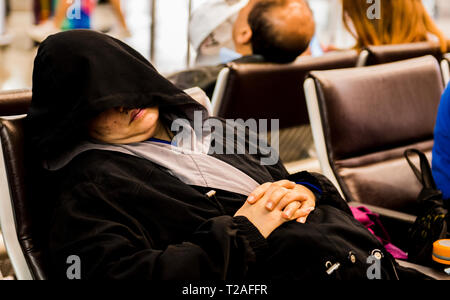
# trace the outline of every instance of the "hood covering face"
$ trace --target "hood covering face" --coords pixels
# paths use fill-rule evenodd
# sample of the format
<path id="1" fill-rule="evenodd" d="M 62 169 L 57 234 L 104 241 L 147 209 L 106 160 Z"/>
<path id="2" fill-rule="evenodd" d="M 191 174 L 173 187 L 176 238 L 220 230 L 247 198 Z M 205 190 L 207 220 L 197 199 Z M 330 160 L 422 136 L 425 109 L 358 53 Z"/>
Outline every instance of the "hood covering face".
<path id="1" fill-rule="evenodd" d="M 89 30 L 72 30 L 52 35 L 41 44 L 35 59 L 33 75 L 33 96 L 27 119 L 27 141 L 33 152 L 41 159 L 48 159 L 75 146 L 87 137 L 86 123 L 101 112 L 114 107 L 136 108 L 159 107 L 161 120 L 170 123 L 175 118 L 183 118 L 193 122 L 194 118 L 194 111 L 202 111 L 205 119 L 208 115 L 204 107 L 168 81 L 142 56 L 132 48 L 120 41 L 109 36 Z"/>

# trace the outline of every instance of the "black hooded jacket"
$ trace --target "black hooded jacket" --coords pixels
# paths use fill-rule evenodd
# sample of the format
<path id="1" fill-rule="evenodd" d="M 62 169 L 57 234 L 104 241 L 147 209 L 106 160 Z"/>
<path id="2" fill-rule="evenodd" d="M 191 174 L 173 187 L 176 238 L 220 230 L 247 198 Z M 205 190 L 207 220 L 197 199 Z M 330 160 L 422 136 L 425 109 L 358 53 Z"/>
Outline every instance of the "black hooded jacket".
<path id="1" fill-rule="evenodd" d="M 321 188 L 316 210 L 310 215 L 306 224 L 289 222 L 277 228 L 266 240 L 246 217 L 232 217 L 244 203 L 246 196 L 218 189 L 214 197 L 207 197 L 208 188 L 187 185 L 156 164 L 141 158 L 111 151 L 91 150 L 79 155 L 59 171 L 45 173 L 45 179 L 32 195 L 38 201 L 51 203 L 53 213 L 50 219 L 48 241 L 48 265 L 50 278 L 67 279 L 68 257 L 75 255 L 81 259 L 81 279 L 226 279 L 279 278 L 296 279 L 313 277 L 320 278 L 366 278 L 366 257 L 375 248 L 382 250 L 386 258 L 383 274 L 385 279 L 394 278 L 391 259 L 377 239 L 352 217 L 347 205 L 330 182 L 322 176 L 305 172 L 290 176 L 281 163 L 271 166 L 262 166 L 255 154 L 225 155 L 213 154 L 219 159 L 239 169 L 261 184 L 288 178 L 293 181 L 309 183 Z M 136 108 L 159 106 L 162 116 L 170 122 L 169 114 L 192 120 L 194 110 L 205 111 L 200 105 L 161 76 L 150 63 L 134 50 L 118 40 L 93 31 L 77 30 L 52 35 L 40 46 L 35 62 L 33 78 L 33 97 L 26 124 L 27 147 L 35 166 L 73 147 L 86 137 L 85 122 L 105 109 L 121 106 Z M 331 274 L 326 273 L 330 263 L 340 262 L 341 268 Z M 357 262 L 348 262 L 350 250 L 357 256 Z"/>
<path id="2" fill-rule="evenodd" d="M 87 30 L 74 30 L 67 33 L 63 33 L 52 36 L 45 40 L 39 48 L 35 61 L 33 76 L 33 97 L 28 120 L 32 147 L 43 157 L 51 157 L 76 144 L 85 134 L 84 124 L 95 115 L 109 108 L 122 106 L 131 108 L 158 107 L 163 115 L 168 111 L 177 116 L 192 119 L 194 110 L 204 110 L 197 102 L 171 84 L 166 81 L 146 59 L 133 49 L 119 40 Z"/>

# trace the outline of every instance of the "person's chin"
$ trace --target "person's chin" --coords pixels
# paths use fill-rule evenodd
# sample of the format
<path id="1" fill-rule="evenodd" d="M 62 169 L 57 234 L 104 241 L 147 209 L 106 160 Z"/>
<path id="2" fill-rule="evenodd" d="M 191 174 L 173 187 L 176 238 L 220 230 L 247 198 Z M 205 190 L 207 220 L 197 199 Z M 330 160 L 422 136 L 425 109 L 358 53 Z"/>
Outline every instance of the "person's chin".
<path id="1" fill-rule="evenodd" d="M 154 113 L 151 109 L 147 108 L 148 109 L 142 109 L 136 116 L 135 121 L 137 121 L 141 123 L 148 123 L 155 124 L 158 118 L 158 115 Z"/>

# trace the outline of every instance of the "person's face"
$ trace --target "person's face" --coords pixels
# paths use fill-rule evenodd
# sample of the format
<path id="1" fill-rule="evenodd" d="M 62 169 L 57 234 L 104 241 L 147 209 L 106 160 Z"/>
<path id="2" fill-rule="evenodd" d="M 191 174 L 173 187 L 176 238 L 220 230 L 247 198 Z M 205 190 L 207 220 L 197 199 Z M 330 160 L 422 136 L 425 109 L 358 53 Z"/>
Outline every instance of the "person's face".
<path id="1" fill-rule="evenodd" d="M 113 108 L 105 111 L 100 114 L 89 123 L 88 130 L 91 137 L 102 142 L 113 144 L 124 144 L 141 142 L 153 137 L 158 127 L 159 112 L 158 108 L 134 109 L 127 109 L 120 107 L 118 108 Z"/>

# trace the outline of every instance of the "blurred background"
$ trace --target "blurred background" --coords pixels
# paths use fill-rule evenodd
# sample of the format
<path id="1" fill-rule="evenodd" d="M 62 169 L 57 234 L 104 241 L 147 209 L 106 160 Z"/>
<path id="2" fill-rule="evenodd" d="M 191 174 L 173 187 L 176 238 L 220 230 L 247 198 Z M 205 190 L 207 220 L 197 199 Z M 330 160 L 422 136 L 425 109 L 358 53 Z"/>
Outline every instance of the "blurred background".
<path id="1" fill-rule="evenodd" d="M 209 0 L 121 0 L 122 7 L 129 30 L 129 36 L 121 38 L 153 63 L 161 73 L 166 74 L 188 68 L 194 64 L 196 55 L 195 50 L 188 44 L 188 35 L 189 17 L 196 9 Z M 30 36 L 29 31 L 35 21 L 34 0 L 0 0 L 0 17 L 4 12 L 4 7 L 9 6 L 7 17 L 0 21 L 0 90 L 31 88 L 31 79 L 34 57 L 36 53 L 37 45 Z M 342 24 L 342 16 L 339 9 L 339 0 L 308 0 L 315 15 L 317 30 L 317 37 L 322 45 L 333 45 L 339 48 L 347 48 L 352 46 L 354 42 L 352 37 L 346 32 Z M 109 1 L 97 1 L 91 16 L 91 27 L 102 31 L 116 26 L 118 21 Z M 450 0 L 424 0 L 426 6 L 437 22 L 440 28 L 450 38 Z"/>
<path id="2" fill-rule="evenodd" d="M 41 41 L 57 27 L 52 28 L 47 18 L 55 13 L 58 1 L 72 4 L 83 3 L 84 16 L 78 25 L 71 24 L 71 21 L 65 20 L 62 27 L 66 29 L 77 28 L 89 28 L 103 32 L 119 38 L 142 54 L 145 58 L 152 62 L 164 76 L 193 67 L 198 63 L 196 48 L 191 44 L 193 36 L 192 27 L 189 22 L 206 3 L 218 0 L 0 0 L 0 91 L 32 88 L 33 61 L 36 55 L 39 41 Z M 315 39 L 320 50 L 312 56 L 319 55 L 326 49 L 347 49 L 355 46 L 355 40 L 343 26 L 341 0 L 307 0 L 313 12 L 316 25 Z M 426 8 L 440 29 L 450 40 L 450 0 L 422 0 Z M 0 280 L 3 274 L 12 274 L 12 268 L 7 257 L 0 232 Z M 310 141 L 306 146 L 313 145 L 312 135 L 309 127 L 303 127 Z M 201 21 L 197 23 L 197 29 L 204 29 L 209 25 Z M 226 3 L 236 4 L 239 0 L 219 0 Z M 314 168 L 318 168 L 318 160 L 312 158 Z M 217 12 L 213 18 L 221 18 L 224 14 Z M 118 14 L 117 5 L 120 4 L 122 13 Z M 305 137 L 297 139 L 302 144 Z M 299 148 L 291 147 L 297 153 Z M 201 30 L 193 31 L 200 34 Z M 379 0 L 383 1 L 397 1 L 395 0 Z M 292 131 L 295 135 L 298 131 Z M 120 14 L 124 19 L 120 19 Z"/>

